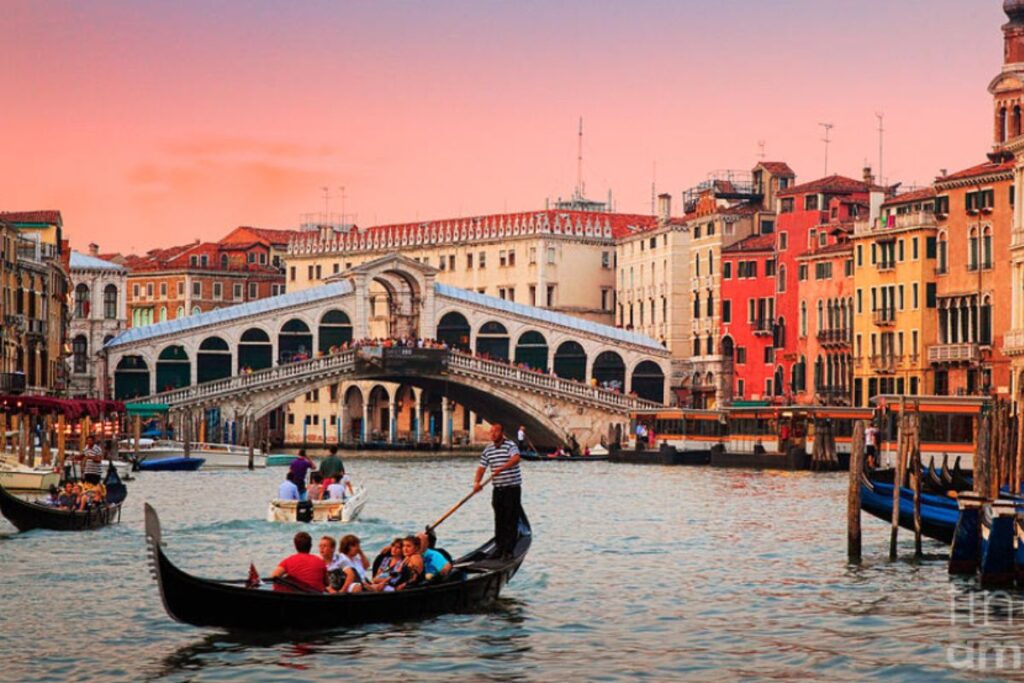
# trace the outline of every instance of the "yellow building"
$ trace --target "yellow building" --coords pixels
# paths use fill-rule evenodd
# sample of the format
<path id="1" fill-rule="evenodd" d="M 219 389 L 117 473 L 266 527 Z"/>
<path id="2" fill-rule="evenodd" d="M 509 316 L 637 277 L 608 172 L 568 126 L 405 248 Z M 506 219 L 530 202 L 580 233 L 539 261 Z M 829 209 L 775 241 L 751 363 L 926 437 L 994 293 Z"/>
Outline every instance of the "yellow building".
<path id="1" fill-rule="evenodd" d="M 327 226 L 305 231 L 291 241 L 285 261 L 286 286 L 289 293 L 320 285 L 331 276 L 394 252 L 437 268 L 439 282 L 504 299 L 561 312 L 608 325 L 615 325 L 616 239 L 649 230 L 658 224 L 654 216 L 560 209 L 371 227 L 366 229 Z M 311 392 L 285 409 L 285 442 L 337 441 L 338 396 L 345 396 L 346 386 L 330 391 Z M 402 335 L 401 330 L 389 330 L 388 299 L 383 283 L 372 283 L 371 288 L 369 337 L 386 338 Z M 452 415 L 454 439 L 469 442 L 484 434 L 485 425 L 467 410 L 457 405 Z M 388 385 L 386 392 L 393 396 L 399 388 Z M 372 414 L 374 423 L 387 424 Z M 373 387 L 365 387 L 367 396 L 373 394 Z"/>
<path id="2" fill-rule="evenodd" d="M 880 219 L 856 223 L 853 236 L 855 293 L 854 306 L 854 405 L 866 406 L 872 397 L 881 394 L 929 394 L 934 392 L 931 366 L 925 353 L 925 345 L 935 338 L 937 326 L 936 295 L 937 224 L 934 209 L 934 191 L 931 188 L 894 197 L 883 204 Z"/>

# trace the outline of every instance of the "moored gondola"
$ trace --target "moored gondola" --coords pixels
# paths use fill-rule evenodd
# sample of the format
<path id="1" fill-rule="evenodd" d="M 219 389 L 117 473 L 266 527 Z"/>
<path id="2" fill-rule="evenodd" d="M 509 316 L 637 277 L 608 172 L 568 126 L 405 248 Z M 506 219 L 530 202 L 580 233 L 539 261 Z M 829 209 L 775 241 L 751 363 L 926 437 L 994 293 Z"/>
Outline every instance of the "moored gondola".
<path id="1" fill-rule="evenodd" d="M 520 520 L 518 540 L 511 558 L 498 559 L 493 539 L 456 561 L 451 576 L 442 582 L 386 593 L 359 593 L 342 595 L 277 592 L 195 577 L 175 566 L 164 552 L 160 522 L 155 510 L 147 503 L 145 509 L 146 534 L 151 564 L 165 608 L 172 618 L 187 624 L 236 631 L 322 630 L 364 623 L 414 619 L 444 613 L 477 609 L 495 601 L 502 588 L 517 572 L 531 546 L 532 532 L 524 514 Z"/>
<path id="2" fill-rule="evenodd" d="M 91 507 L 83 511 L 65 510 L 28 501 L 16 496 L 0 485 L 0 512 L 20 531 L 28 531 L 34 529 L 43 529 L 59 531 L 76 531 L 99 528 L 120 521 L 121 506 L 127 494 L 126 489 L 112 465 L 107 474 L 106 481 L 108 499 L 106 504 Z"/>
<path id="3" fill-rule="evenodd" d="M 921 529 L 924 536 L 949 544 L 952 541 L 959 516 L 959 512 L 956 500 L 922 493 L 920 505 Z M 870 480 L 864 476 L 861 483 L 861 506 L 863 510 L 886 522 L 890 522 L 892 517 L 893 493 L 893 485 Z M 913 492 L 909 489 L 901 487 L 899 507 L 899 525 L 905 529 L 914 530 L 913 502 Z"/>

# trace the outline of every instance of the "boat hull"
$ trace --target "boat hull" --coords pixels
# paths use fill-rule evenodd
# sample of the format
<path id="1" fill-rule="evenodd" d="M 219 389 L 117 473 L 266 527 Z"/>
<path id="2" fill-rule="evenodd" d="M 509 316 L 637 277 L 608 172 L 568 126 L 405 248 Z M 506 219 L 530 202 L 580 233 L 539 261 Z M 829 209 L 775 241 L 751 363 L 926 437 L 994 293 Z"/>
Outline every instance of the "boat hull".
<path id="1" fill-rule="evenodd" d="M 493 540 L 455 562 L 455 575 L 447 581 L 390 593 L 360 593 L 340 595 L 292 593 L 255 589 L 194 577 L 174 565 L 164 552 L 159 519 L 154 509 L 146 504 L 146 534 L 151 563 L 165 609 L 172 618 L 191 625 L 237 631 L 259 632 L 324 630 L 366 623 L 417 619 L 445 613 L 480 609 L 494 602 L 505 584 L 515 575 L 529 550 L 532 536 L 524 515 L 520 529 L 520 535 L 513 557 L 507 560 L 490 559 L 495 552 Z"/>
<path id="2" fill-rule="evenodd" d="M 922 494 L 920 510 L 922 535 L 947 544 L 952 543 L 959 516 L 959 511 L 956 501 L 951 499 L 945 504 L 938 497 Z M 884 521 L 891 522 L 892 514 L 892 485 L 876 483 L 863 479 L 861 486 L 861 509 Z M 912 531 L 914 527 L 913 512 L 913 493 L 909 490 L 902 487 L 899 503 L 899 523 L 901 527 Z"/>
<path id="3" fill-rule="evenodd" d="M 56 509 L 23 500 L 13 495 L 4 487 L 0 485 L 0 512 L 20 531 L 27 531 L 35 529 L 45 529 L 59 531 L 78 531 L 103 527 L 119 521 L 121 504 L 109 505 L 80 512 Z"/>
<path id="4" fill-rule="evenodd" d="M 313 514 L 310 522 L 334 522 L 347 523 L 356 520 L 368 500 L 365 488 L 360 487 L 356 489 L 354 494 L 345 501 L 314 501 L 313 506 Z M 267 521 L 274 522 L 297 523 L 298 501 L 272 500 L 268 506 Z"/>
<path id="5" fill-rule="evenodd" d="M 47 490 L 52 485 L 58 485 L 60 481 L 60 474 L 55 472 L 30 469 L 23 470 L 5 469 L 0 469 L 0 486 L 12 490 L 31 490 L 36 491 Z"/>
<path id="6" fill-rule="evenodd" d="M 202 467 L 205 462 L 203 458 L 193 457 L 186 458 L 182 457 L 178 458 L 168 458 L 151 461 L 147 460 L 140 462 L 138 466 L 140 471 L 148 471 L 152 472 L 163 471 L 196 471 Z"/>

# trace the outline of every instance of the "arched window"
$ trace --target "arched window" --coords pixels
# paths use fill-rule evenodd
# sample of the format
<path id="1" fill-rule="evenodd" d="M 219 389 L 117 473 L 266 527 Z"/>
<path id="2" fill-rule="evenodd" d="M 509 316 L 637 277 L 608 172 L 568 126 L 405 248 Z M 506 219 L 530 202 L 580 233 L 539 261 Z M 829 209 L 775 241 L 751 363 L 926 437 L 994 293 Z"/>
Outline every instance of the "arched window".
<path id="1" fill-rule="evenodd" d="M 693 342 L 693 356 L 701 356 L 701 342 L 699 337 L 694 337 Z"/>
<path id="2" fill-rule="evenodd" d="M 979 340 L 982 345 L 992 345 L 992 301 L 991 296 L 986 295 L 983 300 L 980 312 L 980 335 Z"/>
<path id="3" fill-rule="evenodd" d="M 992 241 L 992 230 L 991 226 L 986 226 L 982 232 L 982 267 L 988 269 L 992 268 L 993 264 Z"/>
<path id="4" fill-rule="evenodd" d="M 713 337 L 709 334 L 707 335 L 705 344 L 706 354 L 709 355 L 713 355 L 714 351 L 713 341 Z"/>
<path id="5" fill-rule="evenodd" d="M 977 228 L 971 228 L 969 232 L 968 243 L 968 266 L 969 270 L 975 270 L 978 268 L 979 260 L 979 238 Z"/>
<path id="6" fill-rule="evenodd" d="M 194 306 L 192 309 L 192 315 L 198 315 L 202 312 L 199 306 Z"/>
<path id="7" fill-rule="evenodd" d="M 159 322 L 163 322 L 167 320 L 167 306 L 161 306 L 159 310 Z"/>
<path id="8" fill-rule="evenodd" d="M 118 290 L 116 285 L 112 284 L 108 284 L 104 289 L 104 319 L 115 319 L 118 317 L 117 313 L 118 299 Z"/>
<path id="9" fill-rule="evenodd" d="M 780 265 L 777 272 L 777 293 L 784 293 L 786 290 L 786 265 Z"/>
<path id="10" fill-rule="evenodd" d="M 90 294 L 88 286 L 84 284 L 78 284 L 75 289 L 74 317 L 79 318 L 87 318 L 89 315 L 89 296 Z"/>
<path id="11" fill-rule="evenodd" d="M 713 251 L 709 249 L 707 253 L 708 267 L 708 275 L 714 275 L 714 260 Z"/>
<path id="12" fill-rule="evenodd" d="M 76 373 L 85 373 L 87 370 L 87 338 L 83 335 L 78 335 L 72 340 L 73 363 L 73 371 Z"/>
<path id="13" fill-rule="evenodd" d="M 227 269 L 229 264 L 228 254 L 222 254 L 220 258 L 221 269 Z"/>
<path id="14" fill-rule="evenodd" d="M 698 278 L 701 274 L 701 258 L 699 252 L 695 256 L 695 273 Z"/>
<path id="15" fill-rule="evenodd" d="M 806 337 L 808 332 L 808 319 L 807 304 L 805 300 L 800 302 L 800 337 Z"/>
<path id="16" fill-rule="evenodd" d="M 823 328 L 824 317 L 823 304 L 822 300 L 818 299 L 817 304 L 816 331 L 821 331 Z"/>
<path id="17" fill-rule="evenodd" d="M 937 274 L 943 274 L 948 272 L 948 245 L 947 234 L 945 231 L 941 231 L 938 235 L 937 242 Z"/>
<path id="18" fill-rule="evenodd" d="M 1007 110 L 1005 107 L 1001 107 L 998 114 L 997 125 L 999 142 L 1005 142 L 1008 137 L 1007 114 Z"/>

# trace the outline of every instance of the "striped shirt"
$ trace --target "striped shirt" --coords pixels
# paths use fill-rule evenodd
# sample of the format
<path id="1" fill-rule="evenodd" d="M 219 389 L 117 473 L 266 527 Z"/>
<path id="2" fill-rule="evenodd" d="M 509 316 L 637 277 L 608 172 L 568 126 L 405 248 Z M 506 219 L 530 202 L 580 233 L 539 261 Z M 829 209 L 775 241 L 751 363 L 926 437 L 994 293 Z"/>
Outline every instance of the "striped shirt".
<path id="1" fill-rule="evenodd" d="M 480 466 L 485 468 L 490 467 L 492 472 L 506 464 L 513 456 L 519 456 L 518 447 L 512 440 L 505 439 L 500 446 L 495 446 L 493 442 L 488 444 L 481 455 Z M 504 470 L 493 479 L 493 485 L 499 488 L 517 486 L 521 486 L 522 478 L 520 466 L 518 464 Z"/>

